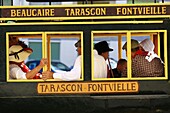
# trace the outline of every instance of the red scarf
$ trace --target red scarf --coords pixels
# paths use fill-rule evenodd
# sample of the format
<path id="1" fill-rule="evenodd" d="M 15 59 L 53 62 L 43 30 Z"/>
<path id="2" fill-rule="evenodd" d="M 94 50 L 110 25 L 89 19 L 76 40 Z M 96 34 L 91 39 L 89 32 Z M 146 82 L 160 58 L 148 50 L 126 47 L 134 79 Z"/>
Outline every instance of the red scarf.
<path id="1" fill-rule="evenodd" d="M 10 64 L 15 64 L 19 66 L 22 70 L 22 71 L 26 73 L 30 71 L 31 71 L 25 64 L 24 62 L 18 63 L 17 63 L 10 61 Z M 38 73 L 32 78 L 35 79 L 40 79 L 40 75 L 42 74 Z"/>
<path id="2" fill-rule="evenodd" d="M 133 58 L 135 58 L 136 55 L 147 56 L 148 52 L 142 51 L 143 50 L 140 50 L 136 51 L 136 52 Z"/>

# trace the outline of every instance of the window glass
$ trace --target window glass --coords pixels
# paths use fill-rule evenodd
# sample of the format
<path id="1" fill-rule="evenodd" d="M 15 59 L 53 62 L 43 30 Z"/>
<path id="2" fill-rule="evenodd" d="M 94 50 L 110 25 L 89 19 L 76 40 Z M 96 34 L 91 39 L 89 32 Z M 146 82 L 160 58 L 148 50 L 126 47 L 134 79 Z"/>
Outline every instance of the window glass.
<path id="1" fill-rule="evenodd" d="M 3 6 L 11 6 L 12 2 L 11 1 L 13 0 L 3 0 Z"/>
<path id="2" fill-rule="evenodd" d="M 60 42 L 52 42 L 51 45 L 51 54 L 52 60 L 60 60 Z"/>
<path id="3" fill-rule="evenodd" d="M 103 71 L 98 71 L 96 70 L 100 67 L 97 64 L 96 59 L 98 59 L 95 54 L 95 52 L 93 52 L 94 56 L 92 56 L 93 69 L 92 76 L 92 80 L 98 80 L 100 79 L 105 80 L 109 78 L 109 79 L 113 79 L 115 78 L 121 80 L 119 79 L 125 78 L 123 79 L 127 78 L 127 73 L 125 70 L 123 73 L 119 73 L 117 69 L 118 63 L 118 62 L 120 59 L 125 61 L 121 61 L 126 63 L 123 63 L 126 69 L 127 65 L 126 54 L 122 52 L 120 43 L 118 42 L 125 43 L 126 39 L 125 37 L 125 33 L 121 32 L 120 33 L 115 31 L 115 34 L 113 30 L 112 34 L 110 31 L 102 31 L 104 32 L 97 31 L 93 31 L 93 36 L 94 49 L 97 50 L 99 56 L 103 58 L 106 64 L 107 65 L 105 65 L 101 58 L 100 60 L 101 64 L 103 62 L 103 66 L 100 66 L 101 70 L 103 69 Z M 100 73 L 103 73 L 103 76 L 102 74 Z M 100 75 L 101 74 L 101 76 L 97 76 Z M 105 69 L 106 66 L 106 70 Z M 119 66 L 120 68 L 120 65 Z"/>
<path id="4" fill-rule="evenodd" d="M 136 4 L 138 4 L 141 3 L 139 4 L 146 3 L 155 3 L 155 0 L 134 0 L 135 5 Z M 129 4 L 133 4 L 132 3 L 133 0 L 127 0 L 128 5 Z M 160 0 L 156 0 L 156 3 L 160 2 L 158 1 Z"/>
<path id="5" fill-rule="evenodd" d="M 51 63 L 51 65 L 47 67 L 48 69 L 55 73 L 57 78 L 57 73 L 62 73 L 63 76 L 62 80 L 67 80 L 71 81 L 78 80 L 83 80 L 83 52 L 83 48 L 81 40 L 78 44 L 78 46 L 74 45 L 81 39 L 82 41 L 82 32 L 46 32 L 47 42 L 47 53 L 46 51 L 49 60 Z M 64 72 L 65 74 L 63 75 Z M 69 72 L 67 72 L 68 70 Z M 66 71 L 67 73 L 65 73 Z"/>
<path id="6" fill-rule="evenodd" d="M 29 2 L 29 5 L 49 5 L 49 2 Z"/>
<path id="7" fill-rule="evenodd" d="M 169 3 L 170 1 L 170 0 L 160 0 L 158 1 L 161 3 L 164 1 L 164 3 Z"/>
<path id="8" fill-rule="evenodd" d="M 34 59 L 35 60 L 41 59 L 42 55 L 42 42 L 29 42 L 29 46 L 33 49 L 33 55 L 32 53 L 29 57 L 30 60 Z M 35 40 L 34 39 L 34 41 L 35 41 Z"/>

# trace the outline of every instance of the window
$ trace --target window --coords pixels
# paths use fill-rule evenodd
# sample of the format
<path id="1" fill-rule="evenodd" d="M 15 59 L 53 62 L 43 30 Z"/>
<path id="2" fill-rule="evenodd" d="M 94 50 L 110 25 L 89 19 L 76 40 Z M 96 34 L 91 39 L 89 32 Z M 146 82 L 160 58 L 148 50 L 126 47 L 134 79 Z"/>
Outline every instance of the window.
<path id="1" fill-rule="evenodd" d="M 165 30 L 134 30 L 130 31 L 92 31 L 92 44 L 98 42 L 103 41 L 107 41 L 109 45 L 109 48 L 113 48 L 113 51 L 109 52 L 109 59 L 116 59 L 116 64 L 119 59 L 126 59 L 127 61 L 127 69 L 121 76 L 121 77 L 116 78 L 118 77 L 104 78 L 106 77 L 100 78 L 95 78 L 94 75 L 95 74 L 94 69 L 95 68 L 93 54 L 92 57 L 92 80 L 151 80 L 156 79 L 160 80 L 163 79 L 167 79 L 168 76 L 167 71 L 168 67 L 167 62 L 167 31 Z M 132 53 L 134 53 L 131 48 L 132 47 L 133 49 L 133 43 L 130 39 L 137 40 L 139 43 L 145 39 L 148 39 L 152 41 L 155 47 L 153 52 L 159 56 L 154 57 L 156 58 L 160 58 L 159 62 L 162 62 L 158 64 L 160 64 L 162 68 L 162 74 L 158 75 L 154 74 L 152 74 L 152 70 L 147 70 L 149 69 L 144 70 L 140 70 L 142 68 L 141 66 L 139 70 L 132 66 L 138 67 L 141 65 L 137 66 L 136 66 L 134 62 L 134 57 Z M 123 46 L 126 42 L 127 44 L 127 46 L 126 51 L 122 50 Z M 146 58 L 148 58 L 149 54 L 152 54 L 147 51 L 146 54 L 146 56 L 144 60 L 146 61 Z M 140 77 L 140 73 L 136 73 L 136 69 L 137 70 L 147 74 L 141 74 L 141 76 Z M 146 67 L 149 65 L 145 65 L 143 68 L 143 69 L 148 68 L 150 67 Z M 147 62 L 152 62 L 148 60 Z M 159 66 L 155 64 L 154 66 Z M 142 61 L 141 61 L 142 63 L 144 62 Z"/>
<path id="2" fill-rule="evenodd" d="M 42 36 L 42 32 L 8 32 L 7 34 L 6 32 L 7 39 L 6 37 L 7 47 L 8 48 L 10 49 L 7 49 L 7 81 L 24 81 L 28 78 L 27 77 L 24 73 L 26 73 L 35 68 L 39 63 L 35 62 L 30 62 L 30 57 L 33 60 L 38 60 L 39 62 L 42 57 L 43 59 L 42 52 L 44 49 L 42 45 L 43 41 L 42 42 L 43 37 Z M 32 40 L 39 40 L 39 44 L 37 46 L 37 43 L 31 43 L 29 46 L 29 42 L 30 38 Z M 25 68 L 27 67 L 26 64 L 28 61 L 29 63 L 29 65 L 28 66 L 29 68 Z M 19 69 L 21 69 L 18 73 L 14 73 L 17 71 L 14 71 Z M 33 80 L 33 79 L 34 78 L 30 79 Z M 29 47 L 31 46 L 32 48 Z M 30 56 L 31 55 L 33 56 Z"/>
<path id="3" fill-rule="evenodd" d="M 46 43 L 47 50 L 45 52 L 49 62 L 53 63 L 52 64 L 47 66 L 47 70 L 50 70 L 56 72 L 56 74 L 59 74 L 60 72 L 61 77 L 60 79 L 68 81 L 81 80 L 85 79 L 84 78 L 83 57 L 83 42 L 82 44 L 83 36 L 83 32 L 77 31 L 66 31 L 64 32 L 45 32 L 45 38 L 44 40 Z M 60 50 L 57 50 L 58 49 L 56 48 L 52 48 L 53 43 L 51 43 L 56 41 L 60 41 Z M 51 58 L 56 58 L 57 54 L 57 51 L 58 51 L 61 53 L 59 54 L 60 62 L 56 63 L 56 61 Z M 79 39 L 81 44 L 81 45 L 77 50 L 79 52 L 76 52 L 76 50 L 75 44 Z M 54 80 L 59 77 L 54 75 Z M 68 72 L 61 72 L 63 71 L 70 71 Z M 54 67 L 55 65 L 55 69 Z"/>
<path id="4" fill-rule="evenodd" d="M 19 75 L 12 76 L 11 73 L 11 69 L 15 69 L 19 67 L 21 68 L 22 72 L 26 73 L 31 70 L 35 68 L 40 64 L 40 60 L 43 58 L 47 58 L 48 60 L 48 65 L 45 66 L 40 70 L 37 72 L 41 75 L 42 71 L 44 70 L 48 70 L 54 72 L 61 72 L 66 71 L 64 72 L 70 71 L 73 67 L 74 63 L 77 58 L 77 54 L 76 49 L 74 44 L 80 39 L 82 40 L 83 38 L 82 32 L 9 32 L 5 35 L 7 35 L 6 41 L 8 46 L 7 47 L 7 57 L 8 55 L 7 62 L 7 81 L 13 82 L 14 81 L 28 81 L 35 80 L 34 78 L 26 78 L 25 74 L 23 75 L 19 73 Z M 80 71 L 80 76 L 79 80 L 83 80 L 84 75 L 83 74 L 83 52 L 82 52 L 80 62 L 78 63 L 82 64 L 79 66 L 81 73 Z M 42 81 L 41 76 L 37 79 L 38 81 Z M 22 57 L 26 55 L 28 55 L 28 57 L 24 57 L 22 61 Z M 17 58 L 21 60 L 17 61 L 16 60 Z M 24 66 L 26 67 L 27 66 L 29 68 L 24 68 Z M 23 60 L 26 63 L 22 63 Z M 81 41 L 82 48 L 83 44 Z M 23 53 L 22 56 L 21 55 L 20 57 L 21 53 Z M 69 79 L 72 81 L 71 77 Z M 83 51 L 83 47 L 82 49 L 81 51 Z M 52 79 L 55 80 L 57 79 Z"/>

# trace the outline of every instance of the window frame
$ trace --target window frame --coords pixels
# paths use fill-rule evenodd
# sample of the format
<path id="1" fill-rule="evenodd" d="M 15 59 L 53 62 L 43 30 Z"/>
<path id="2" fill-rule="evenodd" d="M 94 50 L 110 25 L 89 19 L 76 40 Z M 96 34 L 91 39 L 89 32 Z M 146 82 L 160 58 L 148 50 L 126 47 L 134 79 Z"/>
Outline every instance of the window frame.
<path id="1" fill-rule="evenodd" d="M 114 35 L 114 33 L 117 34 L 125 33 L 126 34 L 127 44 L 127 51 L 129 51 L 129 53 L 131 53 L 131 40 L 133 33 L 156 33 L 154 32 L 158 33 L 158 56 L 160 56 L 160 37 L 159 33 L 164 33 L 163 41 L 164 47 L 163 46 L 164 52 L 164 77 L 132 77 L 132 72 L 131 68 L 127 68 L 127 77 L 125 78 L 94 78 L 94 64 L 93 60 L 94 62 L 93 53 L 93 46 L 91 48 L 91 59 L 92 69 L 91 67 L 92 73 L 91 78 L 93 81 L 104 80 L 167 80 L 168 78 L 168 62 L 167 45 L 167 30 L 103 30 L 105 31 L 101 30 L 103 31 L 91 31 L 91 45 L 93 45 L 94 36 L 96 34 L 109 34 Z M 121 38 L 123 37 L 118 35 L 118 58 L 120 59 L 122 56 L 122 45 Z M 132 54 L 127 54 L 127 67 L 131 67 L 132 63 L 131 65 L 131 55 Z M 151 35 L 151 40 L 153 40 L 153 38 Z"/>
<path id="2" fill-rule="evenodd" d="M 62 32 L 64 31 L 59 32 L 57 31 L 55 32 L 6 32 L 6 81 L 9 82 L 44 82 L 44 80 L 40 79 L 26 79 L 18 80 L 20 79 L 13 80 L 15 79 L 9 79 L 9 36 L 12 35 L 38 35 L 36 34 L 41 35 L 42 41 L 42 58 L 48 58 L 49 62 L 52 62 L 51 61 L 51 56 L 50 51 L 51 51 L 49 47 L 48 46 L 48 42 L 49 44 L 48 40 L 50 38 L 46 35 L 51 34 L 55 34 L 59 35 L 63 34 L 67 35 L 72 34 L 79 35 L 79 37 L 81 40 L 81 44 L 82 58 L 81 62 L 82 72 L 82 78 L 79 80 L 82 81 L 84 80 L 84 63 L 83 46 L 83 31 L 68 31 Z M 54 79 L 49 79 L 47 80 L 45 81 L 60 81 L 62 80 Z M 43 69 L 43 70 L 47 70 L 47 67 L 48 66 L 44 66 Z M 27 36 L 23 36 L 22 38 L 28 38 Z M 51 68 L 51 64 L 49 63 L 49 67 L 48 68 Z M 47 52 L 49 52 L 49 55 L 47 55 Z M 33 38 L 38 38 L 36 37 L 30 37 Z M 65 38 L 67 38 L 66 36 Z"/>

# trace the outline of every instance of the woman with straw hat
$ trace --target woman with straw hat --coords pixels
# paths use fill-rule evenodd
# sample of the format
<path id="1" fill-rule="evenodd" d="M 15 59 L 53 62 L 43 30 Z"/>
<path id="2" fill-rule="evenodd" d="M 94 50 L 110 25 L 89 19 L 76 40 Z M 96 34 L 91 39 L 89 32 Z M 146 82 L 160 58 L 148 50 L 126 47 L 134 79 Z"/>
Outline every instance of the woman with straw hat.
<path id="1" fill-rule="evenodd" d="M 31 70 L 25 65 L 24 60 L 26 60 L 31 53 L 32 55 L 33 50 L 32 49 L 27 47 L 28 46 L 23 43 L 21 44 L 23 45 L 16 44 L 18 45 L 11 45 L 9 49 L 9 58 L 10 68 L 9 66 L 10 70 L 10 77 L 8 78 L 13 79 L 29 79 L 40 78 L 40 74 L 38 73 L 46 64 L 47 66 L 47 59 L 41 59 L 40 64 L 32 70 Z"/>

